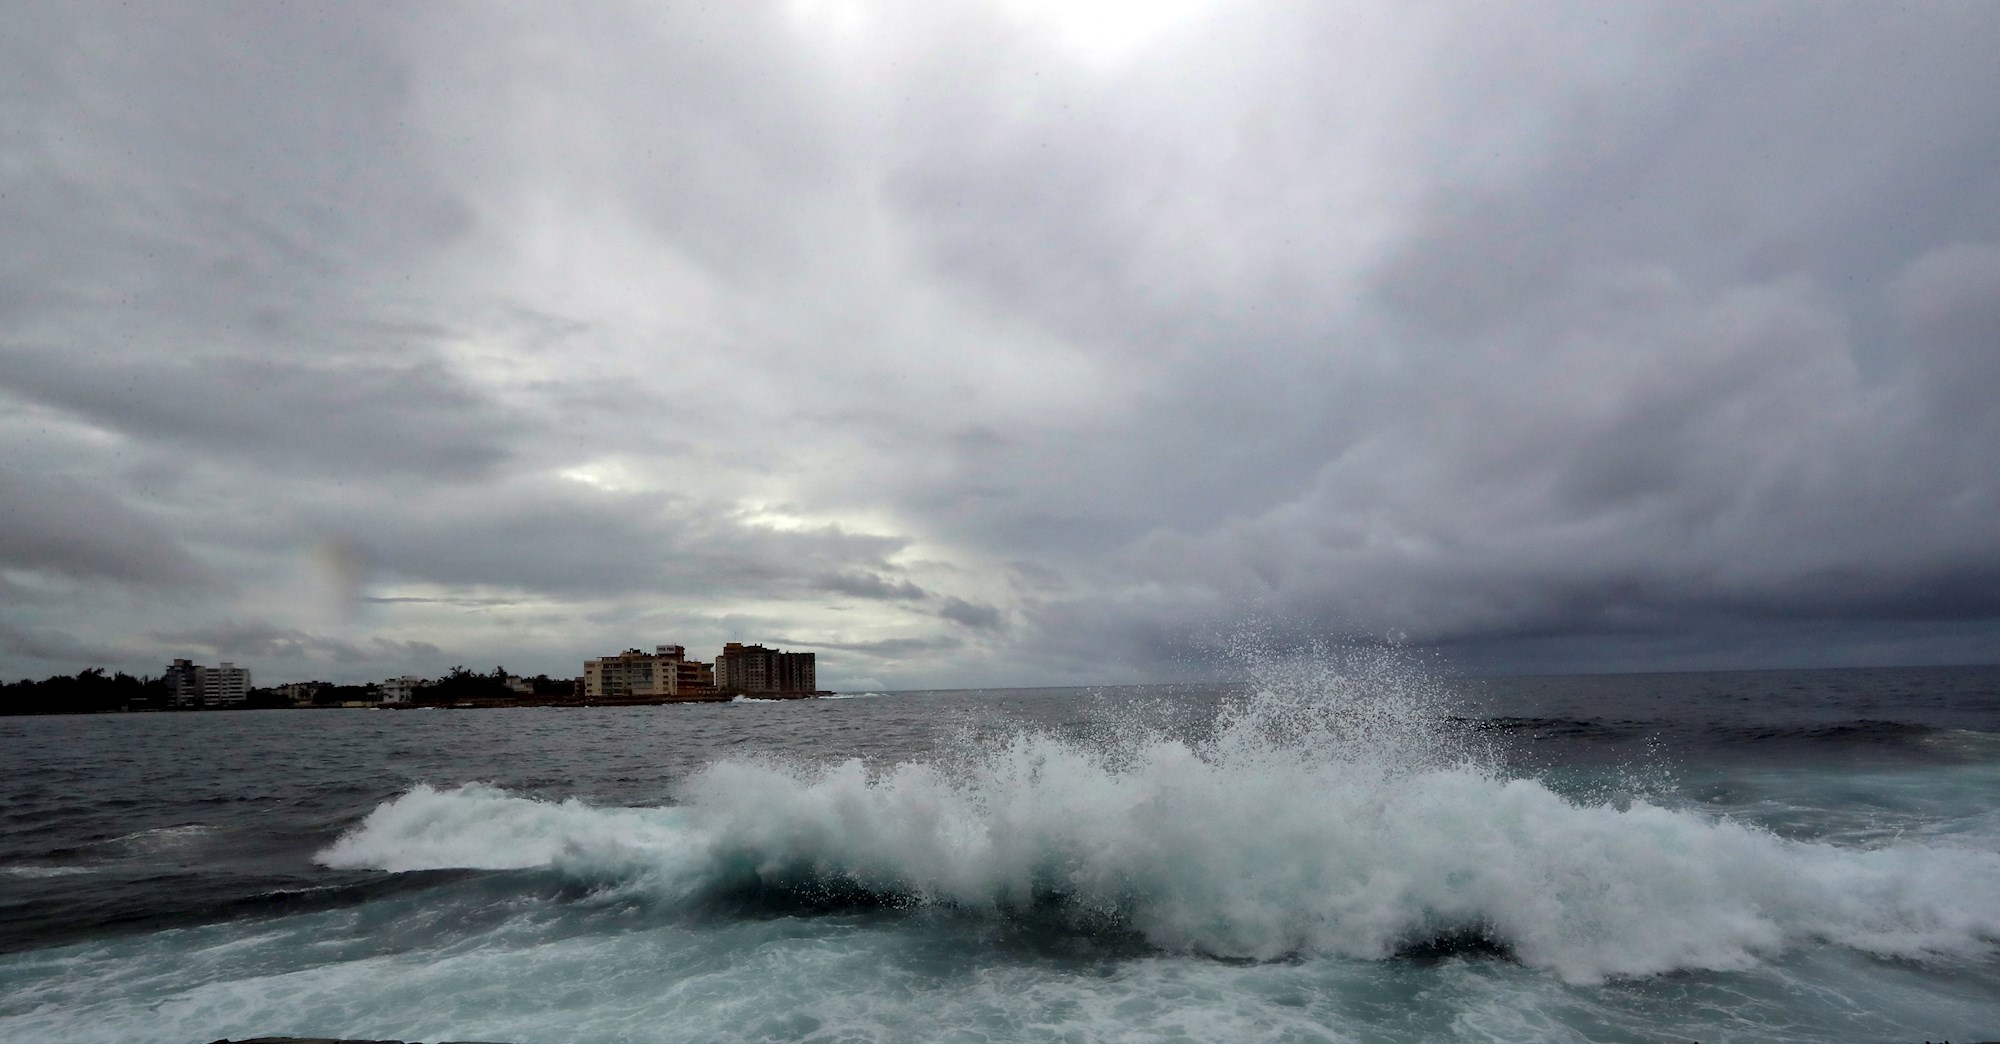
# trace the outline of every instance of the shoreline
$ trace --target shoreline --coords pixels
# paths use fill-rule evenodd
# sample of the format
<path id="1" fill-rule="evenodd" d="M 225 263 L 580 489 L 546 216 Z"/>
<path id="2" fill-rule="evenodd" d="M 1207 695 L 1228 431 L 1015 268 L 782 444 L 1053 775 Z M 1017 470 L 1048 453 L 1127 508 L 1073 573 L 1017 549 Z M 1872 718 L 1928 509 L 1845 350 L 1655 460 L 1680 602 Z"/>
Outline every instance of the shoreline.
<path id="1" fill-rule="evenodd" d="M 0 711 L 0 718 L 19 717 L 237 713 L 254 711 L 413 710 L 470 710 L 550 707 L 571 708 L 658 706 L 685 704 L 724 704 L 744 700 L 777 702 L 803 700 L 839 695 L 839 690 L 819 690 L 808 693 L 737 693 L 674 697 L 614 698 L 607 699 L 503 698 L 454 701 L 450 703 L 368 703 L 356 702 L 303 706 L 256 706 L 181 708 L 151 707 L 75 710 Z"/>

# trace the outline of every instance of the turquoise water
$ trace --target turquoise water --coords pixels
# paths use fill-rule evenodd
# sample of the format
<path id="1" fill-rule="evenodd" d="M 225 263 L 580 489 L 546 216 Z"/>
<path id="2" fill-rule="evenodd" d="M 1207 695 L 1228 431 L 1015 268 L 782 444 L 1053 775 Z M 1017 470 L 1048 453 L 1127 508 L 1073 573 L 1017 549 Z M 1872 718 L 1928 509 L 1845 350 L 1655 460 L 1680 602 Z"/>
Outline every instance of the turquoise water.
<path id="1" fill-rule="evenodd" d="M 579 711 L 290 712 L 0 720 L 0 750 L 18 769 L 0 843 L 0 1040 L 200 1041 L 274 1033 L 506 1041 L 879 1040 L 1719 1041 L 1966 1040 L 2000 1036 L 2000 695 L 1996 670 L 1637 676 L 1445 685 L 1406 671 L 1314 663 L 1241 689 L 937 692 L 809 702 Z"/>

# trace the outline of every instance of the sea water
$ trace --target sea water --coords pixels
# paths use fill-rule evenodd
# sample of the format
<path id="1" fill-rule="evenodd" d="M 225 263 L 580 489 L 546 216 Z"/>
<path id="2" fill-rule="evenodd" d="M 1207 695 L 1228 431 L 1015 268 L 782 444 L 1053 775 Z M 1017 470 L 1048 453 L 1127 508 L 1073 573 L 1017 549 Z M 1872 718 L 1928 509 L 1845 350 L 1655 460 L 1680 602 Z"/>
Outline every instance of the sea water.
<path id="1" fill-rule="evenodd" d="M 642 708 L 387 712 L 342 710 L 0 719 L 0 1041 L 193 1041 L 272 1034 L 536 1042 L 761 1040 L 1856 1041 L 2000 1039 L 2000 668 L 1610 676 L 1446 682 L 1389 653 L 1304 657 L 1234 686 L 853 694 L 855 698 Z"/>

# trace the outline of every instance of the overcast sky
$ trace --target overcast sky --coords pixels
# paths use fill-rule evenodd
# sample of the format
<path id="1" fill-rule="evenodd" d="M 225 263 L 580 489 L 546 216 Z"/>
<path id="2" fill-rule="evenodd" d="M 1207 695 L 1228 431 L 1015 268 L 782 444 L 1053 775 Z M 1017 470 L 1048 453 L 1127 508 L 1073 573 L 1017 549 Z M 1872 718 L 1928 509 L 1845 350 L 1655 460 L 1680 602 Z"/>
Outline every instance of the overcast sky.
<path id="1" fill-rule="evenodd" d="M 1231 634 L 1402 640 L 1468 672 L 1996 661 L 2000 644 L 2000 4 L 1296 4 L 1177 0 L 556 4 L 53 4 L 0 2 L 0 679 L 102 665 L 157 675 L 171 656 L 248 664 L 261 684 L 493 666 L 571 676 L 585 657 L 672 641 L 707 659 L 727 639 L 818 651 L 822 683 L 844 688 L 1150 681 L 1202 671 Z"/>

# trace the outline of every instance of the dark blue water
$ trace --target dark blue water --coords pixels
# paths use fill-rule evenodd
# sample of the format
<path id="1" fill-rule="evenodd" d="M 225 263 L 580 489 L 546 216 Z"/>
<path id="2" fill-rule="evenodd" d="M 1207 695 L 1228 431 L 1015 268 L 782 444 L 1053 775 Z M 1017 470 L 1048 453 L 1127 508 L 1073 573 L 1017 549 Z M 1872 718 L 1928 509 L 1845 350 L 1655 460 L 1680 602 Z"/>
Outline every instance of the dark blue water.
<path id="1" fill-rule="evenodd" d="M 580 710 L 304 711 L 0 719 L 6 805 L 0 816 L 0 1039 L 194 1041 L 272 1033 L 536 1042 L 746 1039 L 1859 1040 L 2000 1038 L 2000 668 L 1775 672 L 1437 682 L 1403 665 L 1317 663 L 1244 687 L 907 693 L 821 701 Z"/>

